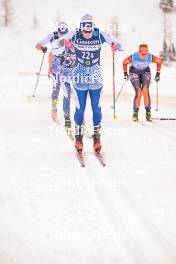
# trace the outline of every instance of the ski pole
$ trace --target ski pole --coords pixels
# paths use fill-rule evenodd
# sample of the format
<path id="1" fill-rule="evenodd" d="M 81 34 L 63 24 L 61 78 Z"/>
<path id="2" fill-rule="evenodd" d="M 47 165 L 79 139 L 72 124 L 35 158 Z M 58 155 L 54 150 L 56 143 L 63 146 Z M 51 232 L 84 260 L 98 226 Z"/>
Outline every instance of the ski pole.
<path id="1" fill-rule="evenodd" d="M 115 100 L 115 57 L 114 52 L 112 52 L 113 66 L 113 110 L 114 108 L 113 115 L 113 119 L 116 119 L 116 115 Z"/>
<path id="2" fill-rule="evenodd" d="M 36 90 L 38 85 L 40 75 L 43 64 L 45 55 L 47 53 L 43 53 L 42 61 L 40 67 L 38 74 L 37 80 L 36 83 L 32 97 L 33 97 L 37 96 L 34 94 L 36 94 Z"/>
<path id="3" fill-rule="evenodd" d="M 158 103 L 159 105 L 158 100 L 159 102 L 158 97 L 158 82 L 156 82 L 156 107 L 155 111 L 159 111 L 159 110 Z"/>
<path id="4" fill-rule="evenodd" d="M 120 90 L 115 99 L 115 105 L 117 101 L 125 85 L 127 80 L 125 80 Z M 114 105 L 112 105 L 111 107 L 113 110 L 114 106 Z"/>

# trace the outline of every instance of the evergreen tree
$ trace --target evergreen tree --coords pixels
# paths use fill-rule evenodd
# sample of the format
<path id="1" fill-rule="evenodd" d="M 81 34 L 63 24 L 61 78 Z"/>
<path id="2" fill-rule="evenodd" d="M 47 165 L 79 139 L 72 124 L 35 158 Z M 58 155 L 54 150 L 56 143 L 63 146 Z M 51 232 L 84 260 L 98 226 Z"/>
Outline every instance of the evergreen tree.
<path id="1" fill-rule="evenodd" d="M 114 38 L 118 38 L 119 35 L 120 37 L 120 29 L 117 16 L 113 16 L 115 17 L 112 17 L 111 22 L 111 26 L 110 30 L 112 35 Z"/>
<path id="2" fill-rule="evenodd" d="M 3 20 L 3 24 L 6 28 L 7 27 L 11 24 L 12 24 L 12 22 L 14 19 L 14 11 L 11 0 L 1 0 L 2 13 L 4 14 L 2 14 Z"/>
<path id="3" fill-rule="evenodd" d="M 38 20 L 35 14 L 33 16 L 33 22 L 32 20 L 33 24 L 33 29 L 36 30 L 38 28 L 39 24 Z"/>

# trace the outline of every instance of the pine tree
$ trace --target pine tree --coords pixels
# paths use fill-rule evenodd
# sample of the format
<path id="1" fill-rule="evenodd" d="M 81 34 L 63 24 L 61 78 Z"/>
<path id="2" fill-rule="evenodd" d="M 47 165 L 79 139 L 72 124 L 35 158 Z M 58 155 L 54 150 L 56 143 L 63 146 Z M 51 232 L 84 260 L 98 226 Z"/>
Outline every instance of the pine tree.
<path id="1" fill-rule="evenodd" d="M 175 56 L 176 55 L 176 51 L 174 43 L 172 45 L 172 54 Z"/>
<path id="2" fill-rule="evenodd" d="M 120 29 L 117 16 L 114 16 L 111 20 L 111 30 L 110 28 L 111 33 L 114 38 L 118 38 L 120 35 Z"/>
<path id="3" fill-rule="evenodd" d="M 1 2 L 2 10 L 3 14 L 2 15 L 4 23 L 3 21 L 3 23 L 5 27 L 7 27 L 11 24 L 14 19 L 14 11 L 11 0 L 2 0 Z"/>
<path id="4" fill-rule="evenodd" d="M 163 46 L 163 51 L 166 52 L 167 52 L 167 44 L 165 40 L 164 39 Z"/>
<path id="5" fill-rule="evenodd" d="M 38 28 L 39 24 L 38 20 L 35 14 L 33 16 L 33 22 L 32 20 L 33 24 L 33 29 L 36 30 Z"/>
<path id="6" fill-rule="evenodd" d="M 60 15 L 58 10 L 56 14 L 56 19 L 55 20 L 56 22 L 60 22 Z"/>
<path id="7" fill-rule="evenodd" d="M 174 1 L 172 0 L 160 0 L 160 1 L 159 5 L 162 10 L 167 13 L 169 13 L 173 11 L 175 6 L 174 5 Z"/>
<path id="8" fill-rule="evenodd" d="M 175 7 L 174 6 L 174 1 L 172 0 L 168 0 L 168 3 L 171 8 Z"/>

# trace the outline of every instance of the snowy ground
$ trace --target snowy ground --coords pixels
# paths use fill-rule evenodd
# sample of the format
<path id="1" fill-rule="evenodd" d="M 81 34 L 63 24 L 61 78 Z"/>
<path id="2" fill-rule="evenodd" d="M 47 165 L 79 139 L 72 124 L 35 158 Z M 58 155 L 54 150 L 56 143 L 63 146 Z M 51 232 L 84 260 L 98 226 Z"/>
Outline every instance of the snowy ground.
<path id="1" fill-rule="evenodd" d="M 59 108 L 60 126 L 54 125 L 50 119 L 50 102 L 44 90 L 40 90 L 37 99 L 25 100 L 26 96 L 15 90 L 13 97 L 7 97 L 1 92 L 0 117 L 1 128 L 0 147 L 1 151 L 0 200 L 0 264 L 7 264 L 48 264 L 52 263 L 73 264 L 105 264 L 109 263 L 130 264 L 174 264 L 176 260 L 176 212 L 175 195 L 176 183 L 175 175 L 176 167 L 175 161 L 176 151 L 176 121 L 160 121 L 142 126 L 131 121 L 131 100 L 120 100 L 117 106 L 118 120 L 112 120 L 111 97 L 105 96 L 103 102 L 103 121 L 102 142 L 107 166 L 103 169 L 92 154 L 92 143 L 90 139 L 85 138 L 86 168 L 81 168 L 75 157 L 73 144 L 62 131 L 63 121 L 61 107 Z M 175 117 L 175 107 L 166 103 L 160 106 L 160 110 L 157 114 L 153 109 L 153 116 Z M 29 93 L 29 83 L 25 77 L 20 79 L 16 87 L 25 83 Z M 88 125 L 91 124 L 91 112 L 87 111 L 86 118 Z M 40 83 L 40 88 L 45 89 L 42 84 L 47 85 L 49 81 L 45 79 Z M 144 119 L 142 107 L 140 118 Z M 74 104 L 72 100 L 72 108 Z"/>

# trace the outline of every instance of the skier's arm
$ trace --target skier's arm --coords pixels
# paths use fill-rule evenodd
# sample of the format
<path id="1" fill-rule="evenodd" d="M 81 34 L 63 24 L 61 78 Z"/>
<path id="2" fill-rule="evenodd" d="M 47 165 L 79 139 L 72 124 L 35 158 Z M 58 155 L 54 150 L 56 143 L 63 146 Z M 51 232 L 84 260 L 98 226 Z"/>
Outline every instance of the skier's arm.
<path id="1" fill-rule="evenodd" d="M 157 66 L 157 72 L 160 72 L 162 63 L 162 60 L 160 58 L 153 55 L 152 56 L 152 62 L 156 64 Z"/>
<path id="2" fill-rule="evenodd" d="M 76 33 L 75 31 L 71 31 L 65 34 L 61 37 L 60 36 L 59 41 L 69 40 L 73 40 L 72 39 Z"/>
<path id="3" fill-rule="evenodd" d="M 155 78 L 155 80 L 157 83 L 160 79 L 160 73 L 162 62 L 162 60 L 160 58 L 153 55 L 152 56 L 152 62 L 156 64 L 157 66 Z"/>
<path id="4" fill-rule="evenodd" d="M 128 64 L 132 63 L 132 56 L 131 55 L 124 60 L 123 61 L 123 67 L 124 75 L 124 79 L 126 82 L 129 78 L 128 71 Z"/>
<path id="5" fill-rule="evenodd" d="M 44 53 L 44 51 L 48 51 L 47 50 L 46 46 L 45 48 L 44 45 L 48 44 L 51 40 L 53 36 L 53 34 L 50 34 L 47 36 L 42 40 L 38 43 L 37 43 L 35 47 L 37 48 L 35 49 L 42 50 Z"/>
<path id="6" fill-rule="evenodd" d="M 132 57 L 130 54 L 130 56 L 123 60 L 123 69 L 124 73 L 127 72 L 127 68 L 128 64 L 132 63 Z"/>
<path id="7" fill-rule="evenodd" d="M 117 50 L 122 51 L 124 50 L 121 43 L 116 39 L 115 39 L 111 37 L 110 36 L 110 35 L 105 32 L 101 32 L 100 34 L 102 42 L 102 43 L 106 42 L 106 43 L 110 44 L 110 45 L 115 47 L 116 45 L 117 49 Z"/>

